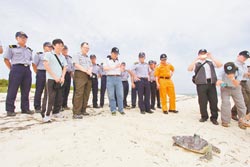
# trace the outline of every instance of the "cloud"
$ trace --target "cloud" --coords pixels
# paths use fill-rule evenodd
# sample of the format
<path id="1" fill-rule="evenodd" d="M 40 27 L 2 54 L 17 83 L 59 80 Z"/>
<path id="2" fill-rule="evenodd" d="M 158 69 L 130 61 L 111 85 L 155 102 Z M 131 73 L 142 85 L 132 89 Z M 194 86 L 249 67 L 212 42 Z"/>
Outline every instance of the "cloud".
<path id="1" fill-rule="evenodd" d="M 200 48 L 206 48 L 214 54 L 217 58 L 223 62 L 234 60 L 238 52 L 244 49 L 249 49 L 250 12 L 248 8 L 250 4 L 249 0 L 191 0 L 187 1 L 179 0 L 159 0 L 155 1 L 143 0 L 128 0 L 124 1 L 110 0 L 103 1 L 99 0 L 86 1 L 78 0 L 36 0 L 32 1 L 24 0 L 22 1 L 10 0 L 8 1 L 3 1 L 0 7 L 1 22 L 0 33 L 0 39 L 6 45 L 15 43 L 14 34 L 16 31 L 23 30 L 30 36 L 28 45 L 36 51 L 41 51 L 43 41 L 50 41 L 55 38 L 62 38 L 68 46 L 72 55 L 78 52 L 81 41 L 88 41 L 91 46 L 90 53 L 95 53 L 98 57 L 99 61 L 103 61 L 113 46 L 119 47 L 121 52 L 121 59 L 131 64 L 137 60 L 138 52 L 142 51 L 146 52 L 148 60 L 151 59 L 159 60 L 160 53 L 167 53 L 170 62 L 176 67 L 175 80 L 177 92 L 182 93 L 191 93 L 195 91 L 191 81 L 192 74 L 186 71 L 188 64 L 192 62 Z M 0 75 L 6 78 L 8 75 L 6 72 L 5 67 L 1 67 L 1 71 Z"/>

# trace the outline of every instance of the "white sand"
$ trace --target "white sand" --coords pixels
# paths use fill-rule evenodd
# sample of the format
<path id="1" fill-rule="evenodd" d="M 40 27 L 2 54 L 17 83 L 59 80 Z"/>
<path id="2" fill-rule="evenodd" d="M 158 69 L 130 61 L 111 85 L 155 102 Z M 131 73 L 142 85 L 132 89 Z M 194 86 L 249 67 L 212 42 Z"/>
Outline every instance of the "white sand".
<path id="1" fill-rule="evenodd" d="M 205 123 L 198 123 L 200 116 L 196 97 L 186 96 L 177 96 L 177 107 L 180 113 L 164 115 L 159 109 L 153 114 L 141 115 L 138 109 L 125 110 L 126 114 L 124 117 L 117 112 L 117 116 L 111 116 L 107 103 L 103 109 L 87 109 L 92 115 L 81 120 L 72 120 L 72 111 L 64 111 L 65 119 L 60 119 L 50 124 L 41 124 L 41 118 L 39 114 L 31 116 L 18 114 L 16 117 L 12 118 L 5 117 L 5 94 L 0 94 L 0 105 L 1 109 L 0 116 L 0 160 L 1 167 L 88 167 L 181 167 L 179 166 L 192 167 L 196 166 L 205 167 L 233 167 L 250 166 L 250 129 L 242 130 L 237 126 L 237 122 L 232 121 L 230 128 L 225 128 L 220 125 L 216 126 L 209 121 Z M 221 149 L 221 154 L 214 154 L 213 159 L 208 162 L 199 161 L 200 154 L 189 152 L 179 147 L 173 146 L 172 136 L 177 135 L 193 135 L 195 132 Z M 20 100 L 17 100 L 17 108 L 20 104 Z M 30 105 L 33 106 L 33 100 Z"/>

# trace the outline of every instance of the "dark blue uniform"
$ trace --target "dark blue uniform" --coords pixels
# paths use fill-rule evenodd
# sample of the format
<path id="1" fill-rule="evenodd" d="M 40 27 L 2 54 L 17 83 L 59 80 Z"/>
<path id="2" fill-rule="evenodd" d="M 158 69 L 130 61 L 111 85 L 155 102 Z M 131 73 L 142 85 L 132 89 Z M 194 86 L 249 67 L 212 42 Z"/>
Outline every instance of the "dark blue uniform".
<path id="1" fill-rule="evenodd" d="M 4 58 L 9 60 L 11 63 L 11 67 L 9 75 L 9 82 L 7 95 L 6 102 L 6 111 L 14 113 L 15 109 L 15 102 L 18 89 L 20 86 L 21 94 L 21 107 L 22 113 L 26 113 L 30 111 L 29 104 L 29 94 L 31 86 L 32 79 L 31 78 L 31 72 L 30 67 L 32 59 L 32 51 L 30 48 L 26 47 L 21 47 L 18 45 L 10 45 L 7 49 Z"/>
<path id="2" fill-rule="evenodd" d="M 100 66 L 101 70 L 101 83 L 100 98 L 100 107 L 103 107 L 104 105 L 104 100 L 106 89 L 106 83 L 107 79 L 105 71 L 103 70 L 103 66 L 102 65 Z"/>

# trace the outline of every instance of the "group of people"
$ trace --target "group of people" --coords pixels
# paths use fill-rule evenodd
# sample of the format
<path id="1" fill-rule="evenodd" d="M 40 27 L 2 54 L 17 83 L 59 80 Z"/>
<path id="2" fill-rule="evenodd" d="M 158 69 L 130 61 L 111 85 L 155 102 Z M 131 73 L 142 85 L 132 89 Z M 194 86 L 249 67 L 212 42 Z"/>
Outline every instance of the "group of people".
<path id="1" fill-rule="evenodd" d="M 41 114 L 44 122 L 51 122 L 51 116 L 58 118 L 62 117 L 60 110 L 69 110 L 68 103 L 68 98 L 71 86 L 71 81 L 73 77 L 73 119 L 80 119 L 89 114 L 87 111 L 88 102 L 91 91 L 93 96 L 92 103 L 94 108 L 103 107 L 105 91 L 107 90 L 111 114 L 115 116 L 118 111 L 121 115 L 125 115 L 124 109 L 128 108 L 127 98 L 129 90 L 129 84 L 128 79 L 130 76 L 131 82 L 132 108 L 136 108 L 136 95 L 138 95 L 138 105 L 141 114 L 152 114 L 155 109 L 156 98 L 157 100 L 157 107 L 162 109 L 163 114 L 174 113 L 179 113 L 176 109 L 176 97 L 174 84 L 171 78 L 174 73 L 174 66 L 167 61 L 167 54 L 160 54 L 160 63 L 157 65 L 156 61 L 152 60 L 146 62 L 146 55 L 143 51 L 138 54 L 138 61 L 129 70 L 126 66 L 126 62 L 121 62 L 118 58 L 120 53 L 118 47 L 113 47 L 105 62 L 98 65 L 96 59 L 98 58 L 93 54 L 88 57 L 89 45 L 86 41 L 80 44 L 80 52 L 72 57 L 68 55 L 68 48 L 61 39 L 56 39 L 51 42 L 45 42 L 43 45 L 44 52 L 38 52 L 33 56 L 33 50 L 26 46 L 28 35 L 21 31 L 16 33 L 17 44 L 8 46 L 4 55 L 4 61 L 7 67 L 10 69 L 8 90 L 6 100 L 6 106 L 7 116 L 15 116 L 15 101 L 19 86 L 21 91 L 21 113 L 30 114 L 35 113 L 29 109 L 29 94 L 31 86 L 31 72 L 30 68 L 31 64 L 36 75 L 36 88 L 34 100 L 34 107 L 36 112 Z M 229 62 L 223 65 L 220 61 L 216 60 L 205 48 L 198 51 L 198 56 L 188 68 L 188 71 L 194 71 L 195 74 L 192 79 L 196 85 L 201 117 L 199 121 L 204 122 L 208 120 L 207 104 L 209 103 L 211 113 L 210 120 L 214 125 L 218 125 L 218 103 L 216 85 L 221 87 L 221 114 L 222 126 L 229 127 L 231 118 L 237 121 L 240 128 L 245 129 L 250 125 L 249 121 L 250 117 L 250 73 L 245 63 L 250 56 L 248 51 L 244 51 L 240 52 L 235 62 Z M 101 78 L 100 104 L 98 106 L 98 79 Z M 235 104 L 231 110 L 230 101 L 231 96 Z M 215 68 L 222 68 L 217 77 Z M 0 42 L 0 53 L 3 52 Z M 167 105 L 167 97 L 169 100 L 169 105 Z"/>
<path id="2" fill-rule="evenodd" d="M 140 52 L 138 56 L 139 62 L 135 63 L 132 68 L 128 69 L 125 62 L 120 62 L 118 58 L 119 54 L 119 48 L 113 47 L 105 62 L 99 65 L 96 61 L 97 56 L 93 54 L 88 57 L 89 45 L 86 41 L 80 44 L 80 52 L 72 57 L 68 55 L 68 48 L 61 39 L 56 39 L 51 42 L 45 42 L 43 45 L 44 52 L 37 52 L 33 57 L 33 51 L 26 44 L 28 39 L 28 35 L 21 31 L 16 33 L 17 44 L 8 46 L 3 57 L 6 65 L 10 69 L 8 89 L 6 100 L 6 106 L 7 116 L 15 116 L 15 102 L 19 86 L 21 93 L 21 113 L 28 114 L 41 113 L 44 122 L 51 122 L 51 116 L 58 118 L 62 117 L 61 110 L 69 110 L 68 103 L 68 98 L 71 86 L 71 82 L 73 77 L 73 109 L 73 119 L 80 119 L 89 114 L 86 109 L 88 104 L 89 98 L 91 91 L 93 96 L 92 103 L 94 108 L 99 108 L 104 106 L 104 98 L 105 92 L 107 89 L 110 110 L 112 115 L 116 115 L 117 111 L 124 116 L 124 109 L 130 107 L 127 102 L 127 98 L 130 86 L 128 81 L 129 77 L 131 78 L 132 96 L 132 108 L 136 107 L 136 99 L 138 95 L 138 104 L 141 114 L 147 113 L 151 114 L 155 108 L 156 98 L 158 108 L 162 108 L 163 114 L 168 114 L 168 112 L 177 113 L 175 102 L 175 94 L 174 85 L 171 79 L 175 68 L 167 62 L 167 55 L 163 53 L 160 57 L 160 63 L 157 67 L 156 61 L 151 60 L 147 63 L 145 60 L 146 56 L 144 52 Z M 35 111 L 30 110 L 29 95 L 32 81 L 31 76 L 31 64 L 36 75 L 36 87 L 34 99 L 34 107 Z M 98 105 L 98 79 L 101 78 L 100 105 Z M 170 106 L 167 106 L 167 95 L 169 98 Z"/>
<path id="3" fill-rule="evenodd" d="M 231 118 L 237 121 L 240 128 L 245 129 L 250 126 L 250 117 L 249 113 L 250 109 L 250 82 L 249 80 L 250 76 L 250 72 L 247 67 L 245 63 L 248 58 L 250 58 L 250 53 L 247 51 L 243 51 L 239 53 L 237 57 L 235 62 L 228 62 L 223 65 L 220 61 L 216 60 L 206 49 L 202 49 L 198 51 L 198 56 L 192 63 L 188 68 L 188 71 L 194 71 L 195 73 L 192 79 L 196 86 L 197 91 L 201 117 L 199 121 L 204 123 L 209 118 L 207 108 L 207 104 L 209 103 L 211 114 L 210 119 L 213 124 L 217 125 L 219 124 L 217 120 L 219 108 L 217 107 L 218 103 L 216 85 L 220 87 L 221 93 L 221 116 L 222 126 L 229 127 Z M 234 102 L 234 107 L 231 108 L 230 98 L 231 96 Z M 220 68 L 218 76 L 216 74 L 215 68 Z"/>

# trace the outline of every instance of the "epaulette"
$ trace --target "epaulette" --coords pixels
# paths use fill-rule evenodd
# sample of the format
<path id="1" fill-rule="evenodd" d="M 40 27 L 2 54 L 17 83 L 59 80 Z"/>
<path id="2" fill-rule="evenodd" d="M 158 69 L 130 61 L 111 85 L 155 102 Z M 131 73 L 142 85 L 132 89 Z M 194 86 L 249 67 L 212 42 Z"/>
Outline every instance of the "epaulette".
<path id="1" fill-rule="evenodd" d="M 35 54 L 39 55 L 44 53 L 43 52 L 38 52 Z"/>
<path id="2" fill-rule="evenodd" d="M 107 58 L 111 59 L 111 55 L 108 55 Z"/>
<path id="3" fill-rule="evenodd" d="M 9 48 L 17 48 L 17 45 L 9 45 Z"/>
<path id="4" fill-rule="evenodd" d="M 31 51 L 32 52 L 34 51 L 30 48 L 28 46 L 27 49 Z"/>
<path id="5" fill-rule="evenodd" d="M 68 57 L 72 59 L 72 56 L 70 56 Z"/>

